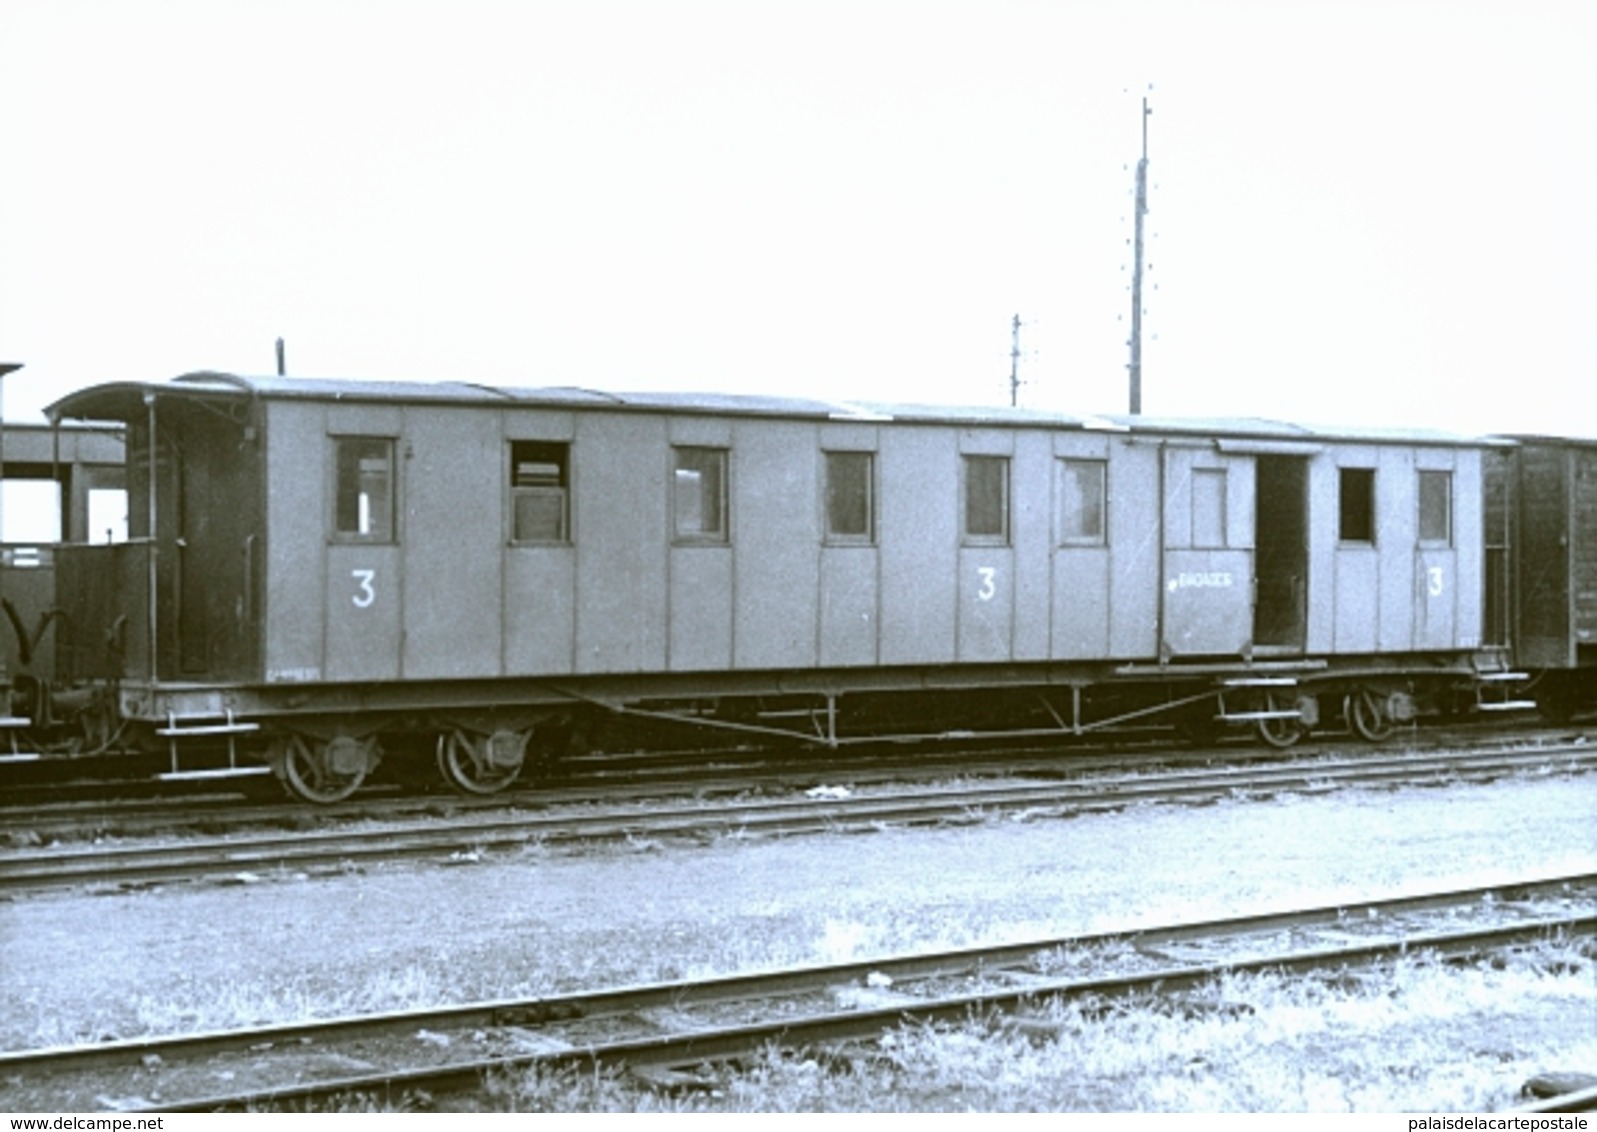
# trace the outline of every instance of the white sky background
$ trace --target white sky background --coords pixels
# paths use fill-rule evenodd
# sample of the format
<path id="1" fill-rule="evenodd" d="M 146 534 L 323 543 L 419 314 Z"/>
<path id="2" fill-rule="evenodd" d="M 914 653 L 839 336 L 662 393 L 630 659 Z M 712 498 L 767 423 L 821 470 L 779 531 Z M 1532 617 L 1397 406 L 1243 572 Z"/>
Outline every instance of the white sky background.
<path id="1" fill-rule="evenodd" d="M 485 3 L 3 0 L 0 12 L 0 359 L 27 363 L 4 383 L 6 419 L 28 419 L 57 395 L 103 380 L 159 380 L 195 369 L 272 372 L 274 338 L 285 337 L 291 375 L 754 392 L 872 400 L 1007 404 L 1011 315 L 1022 316 L 1022 404 L 1081 412 L 1125 411 L 1134 166 L 1142 95 L 1150 95 L 1150 198 L 1144 332 L 1144 412 L 1597 435 L 1597 5 L 1590 0 L 1185 2 L 537 0 Z"/>

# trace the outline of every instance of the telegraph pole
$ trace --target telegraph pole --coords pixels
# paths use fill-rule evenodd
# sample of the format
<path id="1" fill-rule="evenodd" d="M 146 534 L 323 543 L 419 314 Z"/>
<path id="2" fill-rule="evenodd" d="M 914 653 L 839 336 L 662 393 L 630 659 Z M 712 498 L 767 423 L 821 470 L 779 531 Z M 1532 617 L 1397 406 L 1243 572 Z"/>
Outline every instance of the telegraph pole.
<path id="1" fill-rule="evenodd" d="M 1148 117 L 1151 113 L 1146 96 L 1142 100 L 1142 153 L 1137 166 L 1135 184 L 1134 257 L 1132 285 L 1132 307 L 1129 372 L 1129 412 L 1133 415 L 1141 414 L 1141 342 L 1142 286 L 1144 242 L 1144 217 L 1147 212 L 1147 147 Z"/>
<path id="2" fill-rule="evenodd" d="M 1012 326 L 1012 337 L 1010 383 L 1011 408 L 1018 404 L 1018 391 L 1020 383 L 1018 375 L 1019 345 L 1019 336 L 1022 323 L 1019 314 L 1013 315 Z"/>
<path id="3" fill-rule="evenodd" d="M 4 541 L 3 483 L 4 477 L 4 427 L 3 390 L 3 378 L 22 368 L 22 363 L 6 363 L 0 362 L 0 542 Z"/>
<path id="4" fill-rule="evenodd" d="M 4 513 L 3 504 L 4 482 L 4 430 L 3 391 L 0 391 L 0 543 L 4 542 Z M 0 390 L 3 390 L 3 378 L 23 367 L 20 363 L 8 363 L 0 362 Z M 9 671 L 8 650 L 0 647 L 0 677 L 4 677 Z M 0 716 L 10 717 L 12 713 L 7 705 L 0 704 Z M 4 556 L 4 551 L 0 549 L 0 557 Z"/>

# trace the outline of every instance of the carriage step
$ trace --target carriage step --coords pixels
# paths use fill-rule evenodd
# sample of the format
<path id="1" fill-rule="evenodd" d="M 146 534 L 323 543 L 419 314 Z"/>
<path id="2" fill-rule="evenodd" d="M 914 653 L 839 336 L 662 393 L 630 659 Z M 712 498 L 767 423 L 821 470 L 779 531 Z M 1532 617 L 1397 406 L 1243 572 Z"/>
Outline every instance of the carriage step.
<path id="1" fill-rule="evenodd" d="M 242 734 L 259 730 L 259 723 L 243 723 L 157 728 L 155 734 L 164 737 L 181 737 Z"/>
<path id="2" fill-rule="evenodd" d="M 0 753 L 0 763 L 18 763 L 39 761 L 43 756 L 36 752 L 13 750 Z M 20 730 L 33 726 L 33 720 L 26 717 L 0 716 L 0 729 Z M 16 740 L 14 736 L 8 743 L 15 748 Z"/>
<path id="3" fill-rule="evenodd" d="M 1302 712 L 1296 709 L 1284 709 L 1280 710 L 1264 710 L 1226 713 L 1215 717 L 1218 721 L 1228 723 L 1243 723 L 1264 720 L 1279 719 L 1302 720 Z"/>
<path id="4" fill-rule="evenodd" d="M 1287 676 L 1242 676 L 1228 678 L 1223 681 L 1224 686 L 1240 688 L 1261 687 L 1295 687 L 1298 682 L 1295 677 Z"/>
<path id="5" fill-rule="evenodd" d="M 185 771 L 162 772 L 156 776 L 159 781 L 194 781 L 215 780 L 242 777 L 251 777 L 272 773 L 271 766 L 262 765 L 258 766 L 231 767 Z"/>
<path id="6" fill-rule="evenodd" d="M 1484 711 L 1500 711 L 1533 710 L 1538 709 L 1540 705 L 1535 700 L 1512 700 L 1508 701 L 1486 702 L 1476 703 L 1477 710 Z"/>
<path id="7" fill-rule="evenodd" d="M 207 723 L 198 721 L 219 719 L 215 716 L 194 716 L 181 718 L 168 714 L 168 727 L 156 729 L 155 735 L 169 738 L 243 734 L 258 731 L 260 727 L 259 723 L 235 721 L 230 711 L 221 722 Z"/>
<path id="8" fill-rule="evenodd" d="M 1476 674 L 1476 679 L 1481 682 L 1510 682 L 1525 681 L 1529 679 L 1529 673 L 1501 671 L 1503 672 L 1488 672 Z"/>

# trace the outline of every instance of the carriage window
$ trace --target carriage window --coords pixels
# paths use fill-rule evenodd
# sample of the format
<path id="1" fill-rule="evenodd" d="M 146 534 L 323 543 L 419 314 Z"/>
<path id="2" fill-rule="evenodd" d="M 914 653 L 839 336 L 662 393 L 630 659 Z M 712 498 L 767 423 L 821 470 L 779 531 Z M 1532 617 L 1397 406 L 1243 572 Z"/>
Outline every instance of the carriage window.
<path id="1" fill-rule="evenodd" d="M 1006 457 L 968 455 L 964 459 L 965 481 L 965 535 L 967 540 L 987 544 L 1007 544 L 1009 533 L 1008 521 L 1009 461 Z"/>
<path id="2" fill-rule="evenodd" d="M 1420 471 L 1418 475 L 1419 525 L 1419 538 L 1421 542 L 1443 545 L 1451 545 L 1451 473 L 1444 471 Z"/>
<path id="3" fill-rule="evenodd" d="M 61 541 L 61 485 L 56 479 L 13 477 L 0 480 L 0 543 L 52 543 Z"/>
<path id="4" fill-rule="evenodd" d="M 692 447 L 674 448 L 675 464 L 673 490 L 674 533 L 677 540 L 722 543 L 727 541 L 727 501 L 726 480 L 727 452 L 723 449 Z"/>
<path id="5" fill-rule="evenodd" d="M 1374 492 L 1375 470 L 1370 468 L 1341 468 L 1340 473 L 1339 512 L 1340 516 L 1339 537 L 1342 542 L 1373 544 L 1375 540 L 1375 507 Z"/>
<path id="6" fill-rule="evenodd" d="M 1197 548 L 1222 548 L 1226 546 L 1226 472 L 1222 469 L 1194 469 L 1192 477 L 1192 547 Z"/>
<path id="7" fill-rule="evenodd" d="M 129 519 L 128 497 L 126 490 L 121 488 L 90 488 L 87 494 L 87 534 L 89 542 L 119 543 L 128 541 Z"/>
<path id="8" fill-rule="evenodd" d="M 568 488 L 569 444 L 561 442 L 510 441 L 510 482 L 512 505 L 512 539 L 516 542 L 565 542 L 568 538 Z"/>
<path id="9" fill-rule="evenodd" d="M 1062 459 L 1059 463 L 1060 543 L 1071 545 L 1104 545 L 1106 541 L 1106 462 L 1102 460 Z"/>
<path id="10" fill-rule="evenodd" d="M 873 454 L 868 452 L 826 452 L 825 456 L 826 532 L 828 539 L 840 541 L 869 542 L 874 538 Z"/>
<path id="11" fill-rule="evenodd" d="M 340 539 L 379 543 L 393 542 L 394 532 L 393 441 L 387 438 L 357 437 L 335 437 L 336 471 L 335 532 Z"/>

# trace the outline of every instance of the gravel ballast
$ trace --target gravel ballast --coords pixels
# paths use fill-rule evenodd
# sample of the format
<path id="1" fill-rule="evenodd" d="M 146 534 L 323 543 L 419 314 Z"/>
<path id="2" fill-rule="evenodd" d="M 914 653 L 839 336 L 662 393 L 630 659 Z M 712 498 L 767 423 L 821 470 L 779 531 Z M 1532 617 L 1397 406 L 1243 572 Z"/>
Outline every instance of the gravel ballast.
<path id="1" fill-rule="evenodd" d="M 733 836 L 471 857 L 450 864 L 399 863 L 336 876 L 239 878 L 240 883 L 97 894 L 85 891 L 24 896 L 0 906 L 0 1044 L 11 1049 L 593 987 L 1230 916 L 1597 869 L 1597 777 L 1557 775 L 1489 784 L 1231 800 L 1203 807 L 1155 806 L 1077 817 L 995 818 L 952 827 L 768 840 Z"/>

